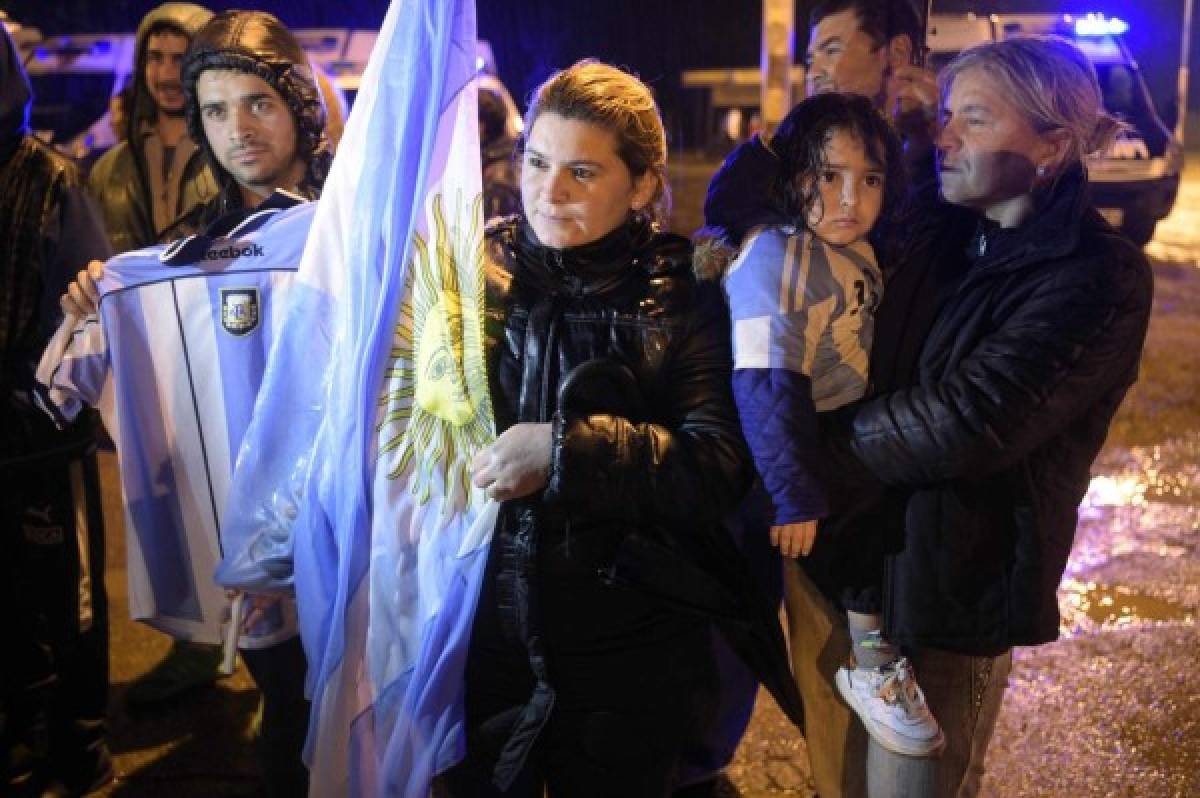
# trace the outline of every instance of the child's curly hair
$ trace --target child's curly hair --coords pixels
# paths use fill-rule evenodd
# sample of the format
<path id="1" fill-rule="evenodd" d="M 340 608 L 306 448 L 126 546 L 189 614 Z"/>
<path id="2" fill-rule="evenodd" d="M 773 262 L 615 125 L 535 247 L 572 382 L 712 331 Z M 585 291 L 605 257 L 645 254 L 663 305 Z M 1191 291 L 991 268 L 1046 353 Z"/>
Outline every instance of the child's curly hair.
<path id="1" fill-rule="evenodd" d="M 770 146 L 779 159 L 779 167 L 771 189 L 772 200 L 783 213 L 793 219 L 798 227 L 804 227 L 810 210 L 819 197 L 818 177 L 826 165 L 824 148 L 835 131 L 848 132 L 862 142 L 867 157 L 879 164 L 884 171 L 884 191 L 880 222 L 887 222 L 898 210 L 907 192 L 907 178 L 900 139 L 887 121 L 864 96 L 832 92 L 813 96 L 796 105 L 784 119 L 771 140 Z"/>

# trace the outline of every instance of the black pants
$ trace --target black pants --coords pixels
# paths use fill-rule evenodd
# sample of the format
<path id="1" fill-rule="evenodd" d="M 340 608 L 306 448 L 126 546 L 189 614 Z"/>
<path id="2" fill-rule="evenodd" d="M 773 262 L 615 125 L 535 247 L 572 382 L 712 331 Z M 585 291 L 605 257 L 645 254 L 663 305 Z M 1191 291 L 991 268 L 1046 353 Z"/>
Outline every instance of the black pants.
<path id="1" fill-rule="evenodd" d="M 719 681 L 718 701 L 713 723 L 700 738 L 692 741 L 685 748 L 679 783 L 681 787 L 712 779 L 731 761 L 749 724 L 759 687 L 757 676 L 729 646 L 721 634 L 713 630 L 712 644 Z M 725 525 L 745 560 L 762 594 L 772 607 L 778 607 L 783 599 L 782 562 L 778 549 L 770 544 L 765 521 L 770 511 L 770 501 L 761 482 L 756 480 L 751 490 L 738 508 L 726 518 Z"/>
<path id="2" fill-rule="evenodd" d="M 0 658 L 0 724 L 3 728 L 3 751 L 21 747 L 50 759 L 61 777 L 70 783 L 76 774 L 85 778 L 95 766 L 106 732 L 108 680 L 108 631 L 107 598 L 104 586 L 104 532 L 96 454 L 91 449 L 69 459 L 57 458 L 47 462 L 26 462 L 0 470 L 0 635 L 6 654 Z"/>
<path id="3" fill-rule="evenodd" d="M 889 556 L 899 551 L 903 545 L 903 502 L 898 493 L 890 494 L 879 506 L 864 514 L 845 518 L 835 518 L 823 525 L 809 556 L 797 559 L 798 564 L 824 595 L 842 609 L 864 614 L 879 614 L 883 608 L 883 583 L 885 563 Z"/>
<path id="4" fill-rule="evenodd" d="M 518 796 L 522 798 L 542 798 L 544 788 L 551 798 L 659 798 L 670 794 L 674 786 L 679 757 L 689 730 L 684 708 L 658 703 L 638 712 L 553 710 L 528 761 L 509 790 L 503 793 L 492 784 L 493 767 L 517 708 L 509 707 L 469 731 L 467 758 L 443 777 L 442 790 L 455 798 L 486 798 L 490 796 Z"/>
<path id="5" fill-rule="evenodd" d="M 307 664 L 300 638 L 295 638 L 261 650 L 242 649 L 240 653 L 263 696 L 263 714 L 258 745 L 258 758 L 269 798 L 302 798 L 308 794 L 308 772 L 302 760 L 302 752 L 308 728 L 310 704 L 303 694 Z"/>
<path id="6" fill-rule="evenodd" d="M 717 689 L 709 625 L 693 617 L 680 617 L 652 604 L 650 599 L 632 588 L 608 585 L 597 578 L 595 568 L 571 568 L 553 559 L 560 552 L 545 546 L 541 574 L 536 586 L 541 610 L 533 621 L 544 636 L 548 676 L 557 696 L 552 711 L 511 787 L 503 793 L 493 785 L 494 768 L 517 720 L 531 696 L 535 681 L 524 644 L 513 639 L 511 620 L 498 599 L 496 574 L 499 558 L 491 558 L 474 623 L 466 677 L 467 757 L 444 775 L 439 787 L 454 798 L 483 798 L 500 795 L 542 798 L 544 788 L 552 798 L 656 798 L 671 794 L 685 745 L 710 727 L 715 711 Z"/>

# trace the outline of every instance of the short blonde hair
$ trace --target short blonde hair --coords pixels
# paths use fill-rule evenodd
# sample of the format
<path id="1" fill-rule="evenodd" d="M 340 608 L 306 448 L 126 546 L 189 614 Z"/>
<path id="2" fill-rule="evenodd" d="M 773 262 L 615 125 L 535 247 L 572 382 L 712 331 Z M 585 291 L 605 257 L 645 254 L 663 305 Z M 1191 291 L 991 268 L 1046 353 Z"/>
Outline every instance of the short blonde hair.
<path id="1" fill-rule="evenodd" d="M 1075 45 L 1060 37 L 1048 35 L 1021 35 L 1003 41 L 981 44 L 964 51 L 947 65 L 939 75 L 940 92 L 945 96 L 956 78 L 964 72 L 977 69 L 986 73 L 1040 134 L 1059 129 L 1068 135 L 1068 151 L 1063 163 L 1058 166 L 1058 174 L 1079 163 L 1087 156 L 1107 148 L 1115 136 L 1128 127 L 1105 111 L 1101 91 L 1093 65 Z"/>
<path id="2" fill-rule="evenodd" d="M 616 137 L 618 155 L 636 179 L 650 171 L 657 184 L 650 201 L 642 212 L 652 222 L 662 224 L 670 210 L 670 194 L 666 170 L 667 148 L 665 131 L 659 110 L 650 89 L 635 76 L 621 69 L 594 59 L 585 59 L 550 76 L 532 95 L 525 118 L 526 136 L 541 113 L 555 113 L 565 118 L 589 122 L 611 131 Z"/>

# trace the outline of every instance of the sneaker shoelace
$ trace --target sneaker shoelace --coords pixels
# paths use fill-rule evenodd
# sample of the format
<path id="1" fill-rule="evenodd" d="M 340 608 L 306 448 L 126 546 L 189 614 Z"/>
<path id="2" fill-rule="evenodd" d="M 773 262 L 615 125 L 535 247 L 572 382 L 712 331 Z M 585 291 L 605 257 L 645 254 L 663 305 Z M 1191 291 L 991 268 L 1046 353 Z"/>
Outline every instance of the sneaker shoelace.
<path id="1" fill-rule="evenodd" d="M 915 710 L 919 710 L 924 703 L 923 695 L 911 675 L 911 667 L 906 658 L 902 658 L 883 669 L 884 677 L 877 690 L 879 697 L 887 704 L 900 706 L 907 715 L 911 715 Z"/>

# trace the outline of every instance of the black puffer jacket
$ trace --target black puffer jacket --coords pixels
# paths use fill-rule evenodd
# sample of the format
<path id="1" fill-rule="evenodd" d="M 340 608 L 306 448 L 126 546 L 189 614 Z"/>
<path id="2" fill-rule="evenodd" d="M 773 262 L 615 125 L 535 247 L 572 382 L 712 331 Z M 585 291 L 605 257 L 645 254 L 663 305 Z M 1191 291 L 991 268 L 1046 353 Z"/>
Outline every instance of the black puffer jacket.
<path id="1" fill-rule="evenodd" d="M 971 265 L 941 309 L 921 351 L 917 386 L 861 404 L 834 443 L 847 443 L 859 462 L 885 484 L 908 486 L 904 549 L 889 560 L 885 573 L 885 628 L 895 641 L 974 654 L 996 654 L 1011 646 L 1055 640 L 1060 623 L 1055 593 L 1072 544 L 1078 506 L 1089 484 L 1089 469 L 1102 444 L 1115 411 L 1136 376 L 1151 307 L 1152 276 L 1144 255 L 1110 228 L 1088 204 L 1086 178 L 1081 169 L 1065 175 L 1027 223 L 1009 231 L 981 226 L 971 243 Z"/>
<path id="2" fill-rule="evenodd" d="M 744 495 L 753 474 L 731 394 L 731 358 L 728 316 L 716 284 L 697 283 L 691 272 L 691 245 L 681 237 L 658 233 L 634 221 L 592 244 L 563 251 L 541 247 L 527 226 L 515 216 L 492 227 L 488 237 L 488 358 L 495 415 L 500 432 L 518 422 L 553 422 L 552 468 L 544 493 L 504 504 L 491 549 L 501 624 L 526 645 L 544 703 L 549 701 L 543 635 L 557 653 L 574 656 L 590 650 L 618 650 L 648 636 L 671 633 L 674 628 L 664 608 L 715 618 L 795 718 L 799 718 L 799 702 L 788 674 L 782 636 L 772 612 L 755 597 L 749 578 L 720 520 Z M 539 588 L 570 585 L 572 599 L 614 600 L 602 588 L 614 581 L 639 588 L 647 597 L 644 615 L 631 624 L 629 613 L 600 614 L 594 625 L 580 625 L 563 606 L 536 606 Z"/>

